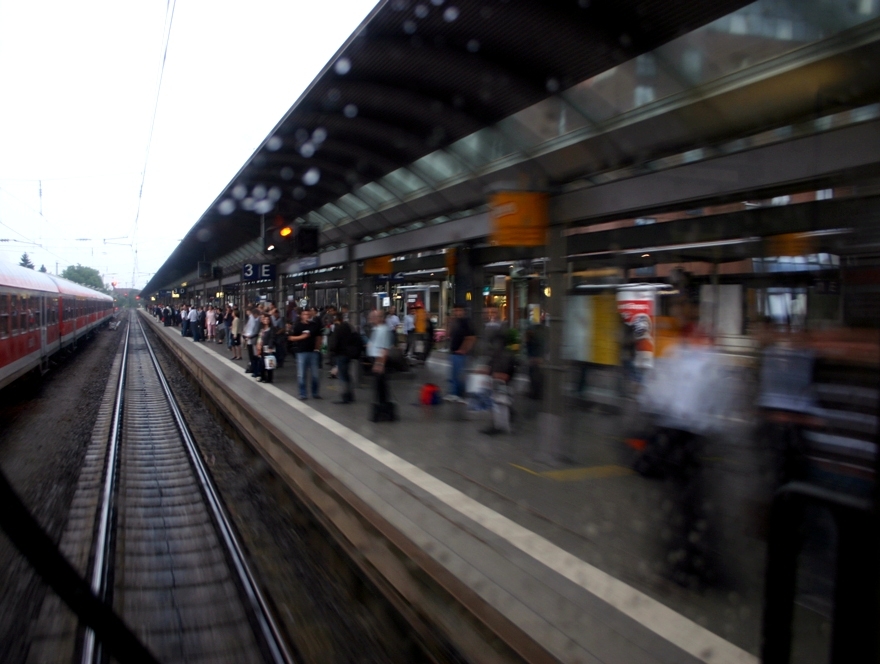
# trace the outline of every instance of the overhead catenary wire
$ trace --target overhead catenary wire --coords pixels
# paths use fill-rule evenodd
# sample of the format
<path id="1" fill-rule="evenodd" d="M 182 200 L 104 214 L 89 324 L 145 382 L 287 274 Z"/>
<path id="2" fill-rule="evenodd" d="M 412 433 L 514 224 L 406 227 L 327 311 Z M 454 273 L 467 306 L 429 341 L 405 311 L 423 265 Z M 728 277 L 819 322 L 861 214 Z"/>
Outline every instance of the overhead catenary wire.
<path id="1" fill-rule="evenodd" d="M 163 36 L 162 55 L 157 87 L 147 144 L 143 168 L 141 174 L 141 181 L 139 189 L 136 214 L 130 236 L 132 240 L 133 259 L 132 282 L 132 287 L 136 286 L 135 278 L 137 273 L 138 263 L 138 248 L 137 233 L 145 180 L 161 92 L 168 49 L 176 4 L 176 0 L 166 0 L 166 16 L 163 28 Z"/>

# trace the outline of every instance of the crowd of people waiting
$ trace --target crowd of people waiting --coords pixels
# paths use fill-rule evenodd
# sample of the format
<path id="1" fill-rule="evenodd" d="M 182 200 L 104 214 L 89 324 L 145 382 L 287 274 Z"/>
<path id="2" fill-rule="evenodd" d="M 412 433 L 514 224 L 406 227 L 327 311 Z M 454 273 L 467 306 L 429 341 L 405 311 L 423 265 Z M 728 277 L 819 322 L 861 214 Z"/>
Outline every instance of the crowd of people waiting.
<path id="1" fill-rule="evenodd" d="M 292 307 L 286 319 L 272 301 L 240 308 L 230 305 L 225 307 L 180 305 L 177 309 L 167 305 L 154 307 L 153 314 L 167 326 L 180 326 L 182 335 L 201 343 L 225 343 L 234 361 L 243 360 L 242 347 L 247 351 L 245 372 L 261 382 L 272 383 L 275 369 L 282 369 L 290 356 L 295 359 L 300 400 L 321 399 L 321 375 L 326 359 L 328 378 L 341 380 L 340 405 L 354 402 L 351 372 L 352 364 L 359 363 L 365 372 L 372 374 L 375 388 L 373 420 L 397 420 L 394 404 L 389 397 L 387 378 L 389 371 L 427 361 L 433 347 L 435 334 L 433 323 L 422 305 L 417 302 L 401 320 L 393 309 L 386 311 L 372 310 L 360 326 L 349 320 L 348 308 Z M 514 343 L 506 326 L 499 321 L 496 310 L 489 310 L 482 334 L 482 347 L 478 349 L 485 362 L 478 370 L 486 374 L 490 391 L 494 393 L 496 410 L 515 372 Z M 477 334 L 461 305 L 455 305 L 447 333 L 450 361 L 450 385 L 446 400 L 465 402 L 465 358 L 475 352 Z M 500 422 L 502 429 L 510 430 L 506 415 Z M 494 424 L 488 432 L 495 433 L 500 428 Z"/>

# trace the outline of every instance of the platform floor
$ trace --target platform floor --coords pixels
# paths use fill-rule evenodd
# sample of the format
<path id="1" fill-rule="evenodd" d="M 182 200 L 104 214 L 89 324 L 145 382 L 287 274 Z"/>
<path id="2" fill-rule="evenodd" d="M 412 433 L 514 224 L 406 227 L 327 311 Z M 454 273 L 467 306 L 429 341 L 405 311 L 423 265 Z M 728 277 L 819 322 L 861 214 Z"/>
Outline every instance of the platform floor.
<path id="1" fill-rule="evenodd" d="M 756 662 L 759 645 L 764 549 L 755 502 L 755 474 L 759 463 L 743 440 L 718 440 L 703 455 L 700 500 L 714 554 L 710 582 L 683 581 L 672 573 L 677 512 L 682 501 L 673 483 L 643 478 L 631 470 L 634 452 L 624 441 L 644 426 L 633 400 L 621 399 L 616 408 L 598 407 L 576 397 L 567 396 L 562 461 L 544 463 L 547 442 L 538 426 L 540 404 L 518 393 L 513 433 L 490 436 L 480 432 L 488 423 L 488 414 L 470 413 L 464 404 L 419 405 L 418 390 L 425 381 L 436 382 L 446 393 L 448 365 L 440 352 L 411 376 L 398 375 L 391 382 L 401 421 L 376 424 L 369 421 L 372 387 L 369 375 L 362 379 L 353 405 L 333 404 L 340 397 L 340 381 L 329 379 L 326 366 L 320 378 L 320 400 L 299 401 L 294 361 L 275 371 L 275 382 L 267 386 L 245 374 L 246 359 L 232 362 L 225 345 L 182 338 L 178 328 L 158 328 L 234 388 L 296 430 L 298 437 L 334 474 L 480 595 L 528 632 L 561 662 Z"/>

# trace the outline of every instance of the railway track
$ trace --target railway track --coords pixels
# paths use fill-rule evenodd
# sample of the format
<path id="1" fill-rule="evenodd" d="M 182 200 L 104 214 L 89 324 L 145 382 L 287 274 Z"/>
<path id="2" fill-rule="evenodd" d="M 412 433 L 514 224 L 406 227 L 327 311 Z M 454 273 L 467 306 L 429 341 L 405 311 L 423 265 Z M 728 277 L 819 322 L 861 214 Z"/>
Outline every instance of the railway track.
<path id="1" fill-rule="evenodd" d="M 294 661 L 245 558 L 237 536 L 177 406 L 137 315 L 132 316 L 126 329 L 109 438 L 89 577 L 93 591 L 113 608 L 154 655 L 162 662 L 261 662 L 288 663 Z M 91 630 L 86 629 L 78 659 L 85 664 L 103 660 L 100 644 Z"/>

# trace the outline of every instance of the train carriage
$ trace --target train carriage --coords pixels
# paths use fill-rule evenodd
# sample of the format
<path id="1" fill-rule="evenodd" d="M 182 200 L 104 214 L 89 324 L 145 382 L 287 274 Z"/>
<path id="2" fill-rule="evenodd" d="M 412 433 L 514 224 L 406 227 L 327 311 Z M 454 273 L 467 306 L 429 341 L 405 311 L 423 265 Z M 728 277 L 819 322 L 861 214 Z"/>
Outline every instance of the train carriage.
<path id="1" fill-rule="evenodd" d="M 0 263 L 0 389 L 30 371 L 37 369 L 47 370 L 49 357 L 63 348 L 74 345 L 76 341 L 106 321 L 113 314 L 113 301 L 110 296 L 59 277 L 17 266 Z"/>

